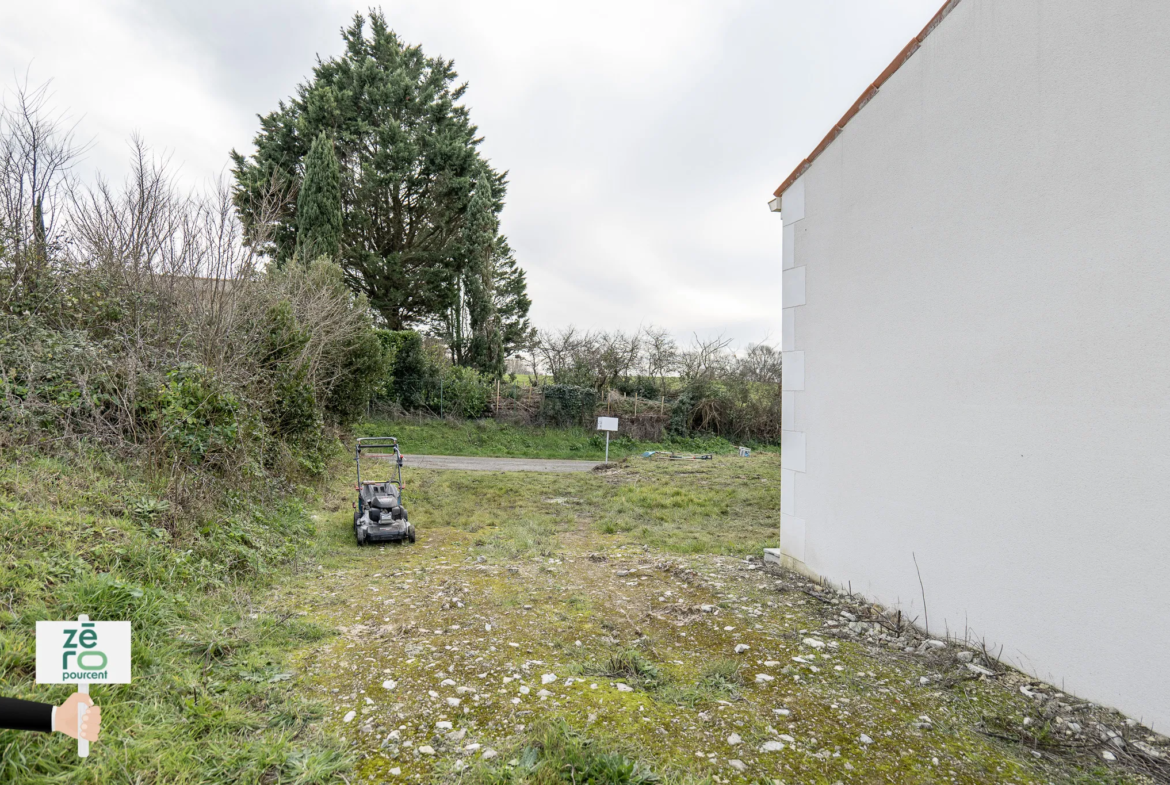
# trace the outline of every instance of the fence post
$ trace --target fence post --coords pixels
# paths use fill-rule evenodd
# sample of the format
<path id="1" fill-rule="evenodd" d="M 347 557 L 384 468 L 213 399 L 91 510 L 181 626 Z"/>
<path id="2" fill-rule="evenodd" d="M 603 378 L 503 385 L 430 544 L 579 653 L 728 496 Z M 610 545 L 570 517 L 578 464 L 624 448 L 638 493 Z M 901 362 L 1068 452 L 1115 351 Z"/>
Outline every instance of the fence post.
<path id="1" fill-rule="evenodd" d="M 444 416 L 443 387 L 443 380 L 440 376 L 440 417 L 443 418 Z"/>

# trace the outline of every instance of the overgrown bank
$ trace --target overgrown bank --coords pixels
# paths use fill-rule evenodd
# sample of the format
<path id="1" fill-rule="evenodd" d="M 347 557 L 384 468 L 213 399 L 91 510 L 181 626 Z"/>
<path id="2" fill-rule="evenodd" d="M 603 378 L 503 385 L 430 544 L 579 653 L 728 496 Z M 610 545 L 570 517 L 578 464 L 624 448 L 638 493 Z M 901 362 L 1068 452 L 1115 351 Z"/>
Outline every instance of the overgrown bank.
<path id="1" fill-rule="evenodd" d="M 197 501 L 167 498 L 168 477 L 100 450 L 82 448 L 54 456 L 7 450 L 0 456 L 0 694 L 59 704 L 73 688 L 35 686 L 35 622 L 43 619 L 71 619 L 84 612 L 97 619 L 133 622 L 133 684 L 92 687 L 92 696 L 103 708 L 103 735 L 83 767 L 78 766 L 75 743 L 64 736 L 0 731 L 0 781 L 29 784 L 67 781 L 79 783 L 333 783 L 350 765 L 346 752 L 317 729 L 323 709 L 290 686 L 287 657 L 297 648 L 332 633 L 299 617 L 274 618 L 253 613 L 254 598 L 277 578 L 314 568 L 316 528 L 303 500 L 309 488 L 292 495 L 261 486 L 205 484 Z"/>
<path id="2" fill-rule="evenodd" d="M 340 268 L 325 258 L 272 271 L 242 241 L 243 231 L 224 188 L 205 197 L 181 194 L 145 148 L 136 146 L 132 176 L 121 190 L 102 181 L 86 189 L 64 177 L 78 150 L 45 112 L 42 93 L 19 92 L 17 109 L 0 111 L 0 329 L 0 694 L 60 703 L 70 689 L 34 686 L 35 621 L 90 617 L 133 622 L 133 685 L 94 687 L 94 698 L 105 707 L 103 735 L 83 768 L 64 736 L 0 732 L 0 782 L 203 782 L 326 783 L 347 766 L 346 757 L 313 727 L 318 710 L 289 687 L 282 663 L 288 651 L 329 633 L 298 619 L 265 620 L 251 614 L 252 597 L 277 577 L 311 564 L 317 536 L 303 502 L 320 485 L 340 450 L 338 435 L 359 415 L 387 360 L 367 304 L 346 286 Z"/>

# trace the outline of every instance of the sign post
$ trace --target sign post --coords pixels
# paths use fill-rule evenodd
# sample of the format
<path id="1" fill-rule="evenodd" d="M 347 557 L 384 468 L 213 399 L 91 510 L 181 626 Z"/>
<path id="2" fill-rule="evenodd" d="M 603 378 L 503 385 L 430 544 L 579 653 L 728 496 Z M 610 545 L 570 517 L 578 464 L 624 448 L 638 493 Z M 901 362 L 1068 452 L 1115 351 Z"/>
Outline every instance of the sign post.
<path id="1" fill-rule="evenodd" d="M 618 429 L 618 418 L 608 417 L 598 417 L 597 430 L 606 432 L 605 464 L 608 464 L 608 455 L 610 432 L 616 432 Z"/>
<path id="2" fill-rule="evenodd" d="M 76 684 L 78 692 L 89 695 L 89 684 L 131 683 L 131 623 L 127 621 L 105 622 L 92 622 L 87 615 L 81 614 L 76 622 L 37 621 L 36 626 L 36 684 Z M 79 737 L 87 706 L 81 704 L 78 708 L 78 755 L 83 758 L 89 756 L 89 742 Z"/>

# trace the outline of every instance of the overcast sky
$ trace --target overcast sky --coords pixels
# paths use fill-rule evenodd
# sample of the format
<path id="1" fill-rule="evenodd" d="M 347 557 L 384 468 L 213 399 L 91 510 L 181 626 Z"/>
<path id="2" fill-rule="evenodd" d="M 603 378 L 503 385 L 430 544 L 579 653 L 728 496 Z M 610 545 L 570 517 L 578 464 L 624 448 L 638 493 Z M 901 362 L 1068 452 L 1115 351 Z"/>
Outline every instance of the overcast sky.
<path id="1" fill-rule="evenodd" d="M 511 172 L 503 225 L 529 278 L 534 325 L 635 329 L 653 322 L 679 336 L 724 334 L 740 345 L 766 337 L 779 343 L 781 223 L 765 206 L 772 192 L 937 9 L 941 0 L 597 0 L 587 3 L 514 0 L 406 0 L 381 4 L 390 23 L 405 40 L 453 61 L 469 85 L 467 100 L 493 166 Z M 31 85 L 52 81 L 55 104 L 80 122 L 79 134 L 94 141 L 80 173 L 124 177 L 129 135 L 138 131 L 154 148 L 167 152 L 188 184 L 200 187 L 226 171 L 229 149 L 251 152 L 259 113 L 267 113 L 309 76 L 316 57 L 328 58 L 341 52 L 340 28 L 366 6 L 332 0 L 109 0 L 0 2 L 0 80 L 8 90 L 28 72 Z"/>

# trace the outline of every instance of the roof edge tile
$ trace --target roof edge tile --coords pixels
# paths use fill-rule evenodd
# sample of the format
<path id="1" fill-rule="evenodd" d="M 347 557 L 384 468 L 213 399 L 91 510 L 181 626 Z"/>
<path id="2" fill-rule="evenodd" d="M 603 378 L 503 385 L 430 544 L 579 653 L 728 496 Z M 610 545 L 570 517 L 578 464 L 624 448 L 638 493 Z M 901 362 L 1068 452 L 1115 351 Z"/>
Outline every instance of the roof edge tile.
<path id="1" fill-rule="evenodd" d="M 925 40 L 952 10 L 959 4 L 962 0 L 948 0 L 916 37 L 909 42 L 878 77 L 862 94 L 822 140 L 809 156 L 802 160 L 775 192 L 773 196 L 781 196 L 810 167 L 813 162 L 840 134 L 848 123 L 879 91 L 882 85 L 892 77 L 917 51 Z"/>

